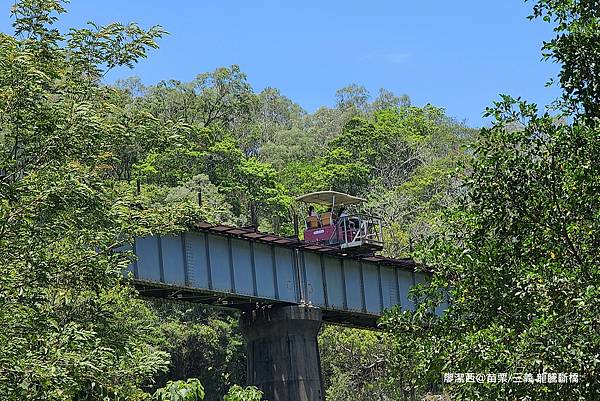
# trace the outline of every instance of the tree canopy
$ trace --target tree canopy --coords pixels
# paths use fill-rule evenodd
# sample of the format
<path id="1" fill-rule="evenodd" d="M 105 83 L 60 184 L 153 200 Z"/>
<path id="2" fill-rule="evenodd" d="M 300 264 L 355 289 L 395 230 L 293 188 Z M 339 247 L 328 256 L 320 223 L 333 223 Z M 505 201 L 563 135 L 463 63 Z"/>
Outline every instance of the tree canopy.
<path id="1" fill-rule="evenodd" d="M 463 175 L 465 192 L 448 214 L 442 229 L 422 251 L 421 257 L 435 272 L 431 287 L 418 290 L 413 294 L 423 302 L 415 314 L 390 312 L 383 323 L 397 336 L 397 370 L 412 373 L 415 384 L 424 388 L 440 381 L 444 373 L 471 372 L 484 374 L 505 372 L 515 380 L 508 383 L 456 383 L 451 377 L 443 390 L 454 399 L 520 399 L 571 400 L 596 399 L 600 390 L 597 379 L 599 341 L 598 324 L 599 243 L 598 238 L 600 208 L 599 133 L 594 85 L 597 75 L 593 66 L 597 64 L 598 8 L 589 2 L 558 1 L 536 2 L 532 18 L 539 17 L 554 24 L 557 37 L 542 46 L 546 57 L 561 63 L 559 82 L 563 92 L 562 99 L 553 110 L 540 111 L 536 105 L 505 95 L 486 111 L 494 120 L 493 126 L 481 130 Z M 442 301 L 444 293 L 450 293 L 451 305 L 443 316 L 433 316 L 429 309 Z M 567 374 L 568 381 L 557 381 L 557 374 Z"/>
<path id="2" fill-rule="evenodd" d="M 382 89 L 374 96 L 355 82 L 335 92 L 336 103 L 309 113 L 274 87 L 256 91 L 237 64 L 199 73 L 189 82 L 169 80 L 146 86 L 136 77 L 109 84 L 102 81 L 108 71 L 119 66 L 134 67 L 166 33 L 159 25 L 145 29 L 136 24 L 93 24 L 60 32 L 57 22 L 66 11 L 65 0 L 20 0 L 12 7 L 13 35 L 0 33 L 0 326 L 0 397 L 4 400 L 192 400 L 259 401 L 263 395 L 256 388 L 239 386 L 245 382 L 245 359 L 236 314 L 173 301 L 150 302 L 140 298 L 123 273 L 132 262 L 131 243 L 134 236 L 176 232 L 199 220 L 245 226 L 283 235 L 294 235 L 295 196 L 319 190 L 338 190 L 367 198 L 366 209 L 384 219 L 385 255 L 396 257 L 414 256 L 434 271 L 431 283 L 412 292 L 420 307 L 414 312 L 391 309 L 381 321 L 383 333 L 326 326 L 319 337 L 328 400 L 412 399 L 430 392 L 460 400 L 515 399 L 581 400 L 597 398 L 600 339 L 598 333 L 600 196 L 599 123 L 600 7 L 593 1 L 539 0 L 533 4 L 532 19 L 539 18 L 553 25 L 556 36 L 542 45 L 543 57 L 561 66 L 556 84 L 562 89 L 561 98 L 547 109 L 504 94 L 486 112 L 494 123 L 478 131 L 447 115 L 443 108 L 430 104 L 413 105 L 409 97 Z M 523 374 L 577 373 L 579 383 L 442 383 L 445 374 L 458 372 Z M 451 305 L 442 316 L 433 315 L 432 310 L 449 297 Z"/>

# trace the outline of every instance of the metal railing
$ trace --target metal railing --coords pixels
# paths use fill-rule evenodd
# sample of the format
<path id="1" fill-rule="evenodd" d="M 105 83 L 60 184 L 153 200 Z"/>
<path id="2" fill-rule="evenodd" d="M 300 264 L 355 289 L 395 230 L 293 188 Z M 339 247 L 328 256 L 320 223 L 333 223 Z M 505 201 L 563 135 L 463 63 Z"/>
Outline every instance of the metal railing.
<path id="1" fill-rule="evenodd" d="M 378 244 L 383 244 L 382 226 L 380 218 L 373 216 L 361 214 L 355 214 L 347 216 L 339 217 L 336 224 L 336 230 L 333 234 L 333 240 L 337 239 L 337 243 L 347 247 L 354 246 L 359 246 L 365 243 Z"/>

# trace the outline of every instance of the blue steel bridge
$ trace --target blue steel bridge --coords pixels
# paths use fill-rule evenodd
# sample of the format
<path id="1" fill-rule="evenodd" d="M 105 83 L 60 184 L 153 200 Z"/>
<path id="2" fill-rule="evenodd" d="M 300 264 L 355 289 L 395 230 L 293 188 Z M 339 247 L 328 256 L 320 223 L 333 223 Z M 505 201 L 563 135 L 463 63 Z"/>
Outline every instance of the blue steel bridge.
<path id="1" fill-rule="evenodd" d="M 310 243 L 293 238 L 258 232 L 253 228 L 240 228 L 223 225 L 212 225 L 204 222 L 195 224 L 188 232 L 172 235 L 143 237 L 135 239 L 134 250 L 138 260 L 128 268 L 133 275 L 133 282 L 142 296 L 181 300 L 237 309 L 248 312 L 265 305 L 307 305 L 321 309 L 323 321 L 360 327 L 374 327 L 383 310 L 398 305 L 404 309 L 414 309 L 414 305 L 408 297 L 409 289 L 416 284 L 425 282 L 428 273 L 417 270 L 412 259 L 392 259 L 375 255 L 360 256 L 347 254 L 338 247 Z"/>

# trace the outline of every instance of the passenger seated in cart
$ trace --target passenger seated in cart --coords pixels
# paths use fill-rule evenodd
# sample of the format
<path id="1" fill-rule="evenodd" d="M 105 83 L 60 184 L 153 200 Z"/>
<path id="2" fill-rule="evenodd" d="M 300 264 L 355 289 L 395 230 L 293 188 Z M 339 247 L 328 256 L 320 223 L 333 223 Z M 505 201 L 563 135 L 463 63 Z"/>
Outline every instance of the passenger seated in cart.
<path id="1" fill-rule="evenodd" d="M 360 219 L 354 216 L 350 216 L 347 211 L 346 207 L 342 206 L 339 211 L 339 224 L 352 231 L 353 232 L 361 227 L 360 223 Z"/>
<path id="2" fill-rule="evenodd" d="M 347 209 L 346 208 L 342 206 L 339 210 L 339 219 L 341 220 L 348 217 Z"/>
<path id="3" fill-rule="evenodd" d="M 315 216 L 314 209 L 309 206 L 306 228 L 304 232 L 304 241 L 317 244 L 335 246 L 344 251 L 359 254 L 370 254 L 383 248 L 381 221 L 378 217 L 361 214 L 354 214 L 350 215 L 347 209 L 347 205 L 357 205 L 366 201 L 364 199 L 347 194 L 330 190 L 310 193 L 297 197 L 298 201 L 308 204 L 316 204 L 329 208 L 327 212 Z M 340 212 L 337 217 L 334 210 Z"/>
<path id="4" fill-rule="evenodd" d="M 354 228 L 354 223 L 353 221 L 349 219 L 349 215 L 347 211 L 346 207 L 342 206 L 339 210 L 339 216 L 337 222 L 337 224 L 341 226 L 345 229 L 347 230 L 348 229 L 353 230 Z"/>
<path id="5" fill-rule="evenodd" d="M 318 228 L 319 226 L 319 218 L 318 214 L 314 211 L 314 206 L 311 205 L 308 210 L 308 215 L 306 220 L 307 222 L 307 227 L 310 228 Z"/>

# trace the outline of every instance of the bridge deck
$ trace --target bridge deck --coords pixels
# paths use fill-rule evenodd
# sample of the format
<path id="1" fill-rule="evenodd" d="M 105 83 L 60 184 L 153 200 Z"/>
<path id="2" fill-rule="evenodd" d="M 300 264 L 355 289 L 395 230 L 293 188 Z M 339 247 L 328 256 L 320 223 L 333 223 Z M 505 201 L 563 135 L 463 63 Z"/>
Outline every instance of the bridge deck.
<path id="1" fill-rule="evenodd" d="M 376 256 L 357 256 L 347 255 L 337 248 L 313 244 L 298 240 L 259 232 L 249 229 L 199 223 L 192 231 L 174 235 L 137 238 L 133 249 L 138 258 L 129 270 L 133 275 L 134 283 L 143 296 L 178 299 L 245 310 L 253 308 L 257 304 L 310 304 L 321 307 L 325 321 L 372 328 L 384 309 L 399 305 L 405 309 L 413 309 L 414 305 L 408 298 L 408 290 L 417 283 L 425 282 L 427 273 L 415 271 L 415 263 L 410 259 L 392 259 Z"/>

